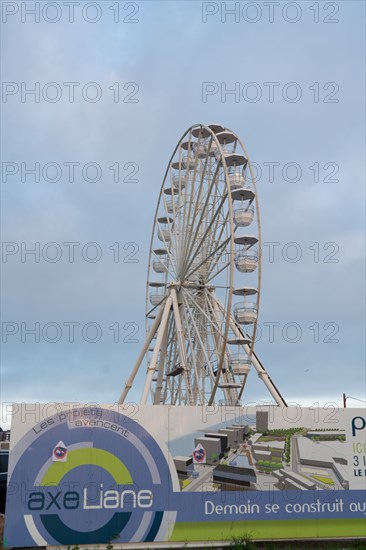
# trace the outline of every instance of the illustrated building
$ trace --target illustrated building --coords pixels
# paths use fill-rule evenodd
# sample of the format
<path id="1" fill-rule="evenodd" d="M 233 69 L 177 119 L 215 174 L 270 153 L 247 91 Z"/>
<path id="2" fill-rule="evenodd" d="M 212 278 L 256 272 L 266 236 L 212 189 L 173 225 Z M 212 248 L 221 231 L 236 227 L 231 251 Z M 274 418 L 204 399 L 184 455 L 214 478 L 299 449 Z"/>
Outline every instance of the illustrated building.
<path id="1" fill-rule="evenodd" d="M 264 460 L 265 461 L 271 461 L 272 457 L 271 452 L 262 448 L 263 447 L 258 448 L 254 447 L 253 452 L 254 457 L 256 461 Z"/>
<path id="2" fill-rule="evenodd" d="M 179 478 L 184 479 L 185 479 L 192 473 L 193 469 L 193 459 L 192 457 L 176 456 L 178 457 L 174 457 L 174 464 Z"/>
<path id="3" fill-rule="evenodd" d="M 239 430 L 234 428 L 227 427 L 219 430 L 219 433 L 222 434 L 226 435 L 228 439 L 228 444 L 229 448 L 237 448 L 239 445 Z"/>
<path id="4" fill-rule="evenodd" d="M 262 434 L 257 434 L 249 441 L 255 460 L 262 460 L 280 462 L 282 458 L 285 448 L 285 441 L 278 441 L 274 440 L 269 442 L 263 442 L 259 443 L 257 440 L 261 435 Z"/>
<path id="5" fill-rule="evenodd" d="M 344 467 L 347 463 L 347 458 L 345 454 L 345 444 L 340 441 L 321 441 L 317 443 L 306 437 L 299 437 L 296 440 L 300 465 L 313 466 L 323 468 L 330 468 L 334 473 L 343 488 L 348 489 L 349 485 L 348 475 L 347 471 Z M 341 431 L 339 435 L 343 435 Z M 309 432 L 313 433 L 317 432 Z"/>
<path id="6" fill-rule="evenodd" d="M 244 441 L 245 437 L 248 435 L 249 431 L 249 427 L 248 425 L 238 424 L 234 424 L 230 427 L 232 427 L 239 430 L 240 435 L 240 439 L 239 441 L 240 443 Z"/>
<path id="7" fill-rule="evenodd" d="M 221 485 L 220 486 L 221 490 L 225 491 L 249 488 L 252 484 L 256 483 L 256 476 L 254 468 L 250 465 L 246 456 L 244 455 L 237 455 L 235 459 L 235 464 L 220 464 L 213 469 L 213 482 Z"/>
<path id="8" fill-rule="evenodd" d="M 269 414 L 268 411 L 256 411 L 256 426 L 257 432 L 261 432 L 263 433 L 268 431 L 269 424 L 268 421 Z"/>
<path id="9" fill-rule="evenodd" d="M 221 453 L 224 454 L 229 448 L 228 441 L 228 437 L 227 435 L 223 433 L 216 432 L 214 433 L 205 433 L 205 437 L 208 438 L 215 438 L 215 439 L 219 438 L 221 442 Z"/>
<path id="10" fill-rule="evenodd" d="M 316 483 L 311 481 L 300 475 L 292 471 L 288 470 L 280 469 L 281 470 L 272 472 L 272 475 L 278 479 L 278 484 L 279 488 L 284 489 L 291 489 L 312 490 L 316 488 Z"/>
<path id="11" fill-rule="evenodd" d="M 309 431 L 306 433 L 306 437 L 312 439 L 310 438 L 316 437 L 320 439 L 321 440 L 328 440 L 332 438 L 337 438 L 340 436 L 344 436 L 344 438 L 346 434 L 345 430 L 338 430 L 330 431 L 323 430 L 325 431 Z"/>

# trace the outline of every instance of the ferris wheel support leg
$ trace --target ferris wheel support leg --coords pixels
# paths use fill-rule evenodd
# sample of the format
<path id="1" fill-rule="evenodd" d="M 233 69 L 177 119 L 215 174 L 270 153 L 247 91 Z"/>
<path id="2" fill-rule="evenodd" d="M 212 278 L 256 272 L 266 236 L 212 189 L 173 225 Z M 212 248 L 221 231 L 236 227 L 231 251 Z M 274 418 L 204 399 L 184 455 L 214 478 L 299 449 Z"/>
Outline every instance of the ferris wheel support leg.
<path id="1" fill-rule="evenodd" d="M 257 356 L 251 349 L 249 345 L 245 344 L 243 347 L 245 351 L 251 358 L 252 363 L 256 370 L 259 376 L 265 385 L 278 406 L 282 407 L 286 407 L 287 405 L 285 401 L 274 385 L 269 376 L 266 370 L 260 362 Z M 230 319 L 230 326 L 237 338 L 238 337 L 243 337 L 240 331 L 231 317 Z M 214 299 L 222 310 L 223 306 L 214 294 L 212 294 L 213 299 Z M 239 395 L 239 400 L 243 392 L 244 384 Z"/>
<path id="2" fill-rule="evenodd" d="M 137 359 L 133 369 L 127 381 L 119 399 L 118 403 L 120 404 L 124 403 L 128 393 L 131 388 L 140 366 L 159 325 L 164 309 L 163 304 L 159 310 L 150 331 L 147 336 L 143 347 Z"/>
<path id="3" fill-rule="evenodd" d="M 204 345 L 203 340 L 201 336 L 196 323 L 192 314 L 189 308 L 189 305 L 184 295 L 183 296 L 183 300 L 184 302 L 189 316 L 196 333 L 198 341 L 199 341 L 203 355 L 205 359 L 207 366 L 212 377 L 214 376 L 213 373 L 213 369 L 209 355 L 208 355 Z M 204 391 L 202 391 L 201 399 L 201 403 L 204 404 L 205 400 Z"/>
<path id="4" fill-rule="evenodd" d="M 230 405 L 235 405 L 238 401 L 238 394 L 236 389 L 226 389 L 224 391 L 226 402 L 230 402 Z M 229 382 L 228 374 L 229 372 L 229 365 L 227 356 L 227 352 L 225 352 L 224 361 L 224 367 L 225 375 L 222 370 L 221 372 L 224 382 Z M 212 306 L 213 312 L 216 320 L 217 326 L 220 326 L 220 309 L 216 300 L 214 300 Z M 217 350 L 219 351 L 219 344 L 216 332 L 214 336 L 215 341 Z"/>
<path id="5" fill-rule="evenodd" d="M 161 395 L 163 384 L 164 366 L 168 341 L 169 331 L 169 322 L 167 322 L 165 330 L 162 341 L 162 346 L 160 354 L 158 372 L 157 380 L 156 389 L 154 400 L 154 405 L 160 404 Z"/>
<path id="6" fill-rule="evenodd" d="M 287 407 L 287 404 L 282 396 L 278 391 L 271 379 L 268 373 L 259 360 L 255 352 L 253 352 L 251 356 L 251 360 L 259 376 L 265 385 L 276 402 L 278 406 L 283 407 Z M 244 344 L 244 348 L 249 356 L 250 350 L 250 346 Z"/>
<path id="7" fill-rule="evenodd" d="M 187 392 L 189 397 L 189 405 L 195 405 L 194 401 L 191 384 L 189 376 L 185 348 L 185 344 L 183 335 L 182 326 L 180 315 L 178 302 L 175 288 L 172 288 L 171 293 L 173 304 L 174 317 L 176 326 L 178 343 L 179 352 L 181 361 L 184 368 L 184 372 L 186 383 Z"/>
<path id="8" fill-rule="evenodd" d="M 172 303 L 172 298 L 170 294 L 166 301 L 165 306 L 163 311 L 160 325 L 157 336 L 157 340 L 154 349 L 153 355 L 149 366 L 147 371 L 147 375 L 143 392 L 140 402 L 141 406 L 146 404 L 150 389 L 152 380 L 156 366 L 159 353 L 166 327 Z"/>

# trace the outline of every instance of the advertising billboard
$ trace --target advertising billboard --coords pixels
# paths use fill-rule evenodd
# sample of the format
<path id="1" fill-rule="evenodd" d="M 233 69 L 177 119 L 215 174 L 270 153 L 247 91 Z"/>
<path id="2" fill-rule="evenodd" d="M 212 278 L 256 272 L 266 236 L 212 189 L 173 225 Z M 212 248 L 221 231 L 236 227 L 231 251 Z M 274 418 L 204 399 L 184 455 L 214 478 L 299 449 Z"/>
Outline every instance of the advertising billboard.
<path id="1" fill-rule="evenodd" d="M 119 405 L 78 406 L 14 404 L 5 523 L 5 545 L 9 547 L 90 544 L 167 541 L 220 541 L 247 534 L 259 539 L 366 537 L 366 412 L 359 409 L 276 407 L 195 407 Z"/>

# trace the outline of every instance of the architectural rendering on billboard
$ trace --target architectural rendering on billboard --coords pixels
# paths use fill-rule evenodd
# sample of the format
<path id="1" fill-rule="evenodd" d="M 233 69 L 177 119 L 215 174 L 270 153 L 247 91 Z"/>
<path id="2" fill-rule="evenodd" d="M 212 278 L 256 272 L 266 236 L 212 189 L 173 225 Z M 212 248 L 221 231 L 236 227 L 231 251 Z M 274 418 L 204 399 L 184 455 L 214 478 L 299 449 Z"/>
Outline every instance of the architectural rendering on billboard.
<path id="1" fill-rule="evenodd" d="M 14 405 L 5 528 L 5 545 L 9 547 L 167 541 L 202 541 L 225 540 L 249 533 L 256 538 L 362 537 L 366 535 L 366 415 L 363 409 L 311 409 L 268 407 L 252 408 L 207 406 L 199 407 L 184 407 L 123 405 L 81 406 L 66 409 L 59 405 L 39 405 L 37 415 L 28 405 Z"/>

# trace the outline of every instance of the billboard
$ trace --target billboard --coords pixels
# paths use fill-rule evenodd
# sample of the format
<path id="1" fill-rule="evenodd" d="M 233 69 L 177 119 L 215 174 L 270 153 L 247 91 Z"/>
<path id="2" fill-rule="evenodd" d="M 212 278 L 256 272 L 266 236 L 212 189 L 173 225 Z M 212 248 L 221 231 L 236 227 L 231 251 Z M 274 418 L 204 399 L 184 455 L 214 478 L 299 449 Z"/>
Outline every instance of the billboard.
<path id="1" fill-rule="evenodd" d="M 260 539 L 366 537 L 366 411 L 358 409 L 283 408 L 268 406 L 254 408 L 230 407 L 196 407 L 117 405 L 65 407 L 61 405 L 20 405 L 14 405 L 5 520 L 5 546 L 12 547 L 167 541 L 220 541 L 247 534 Z"/>

